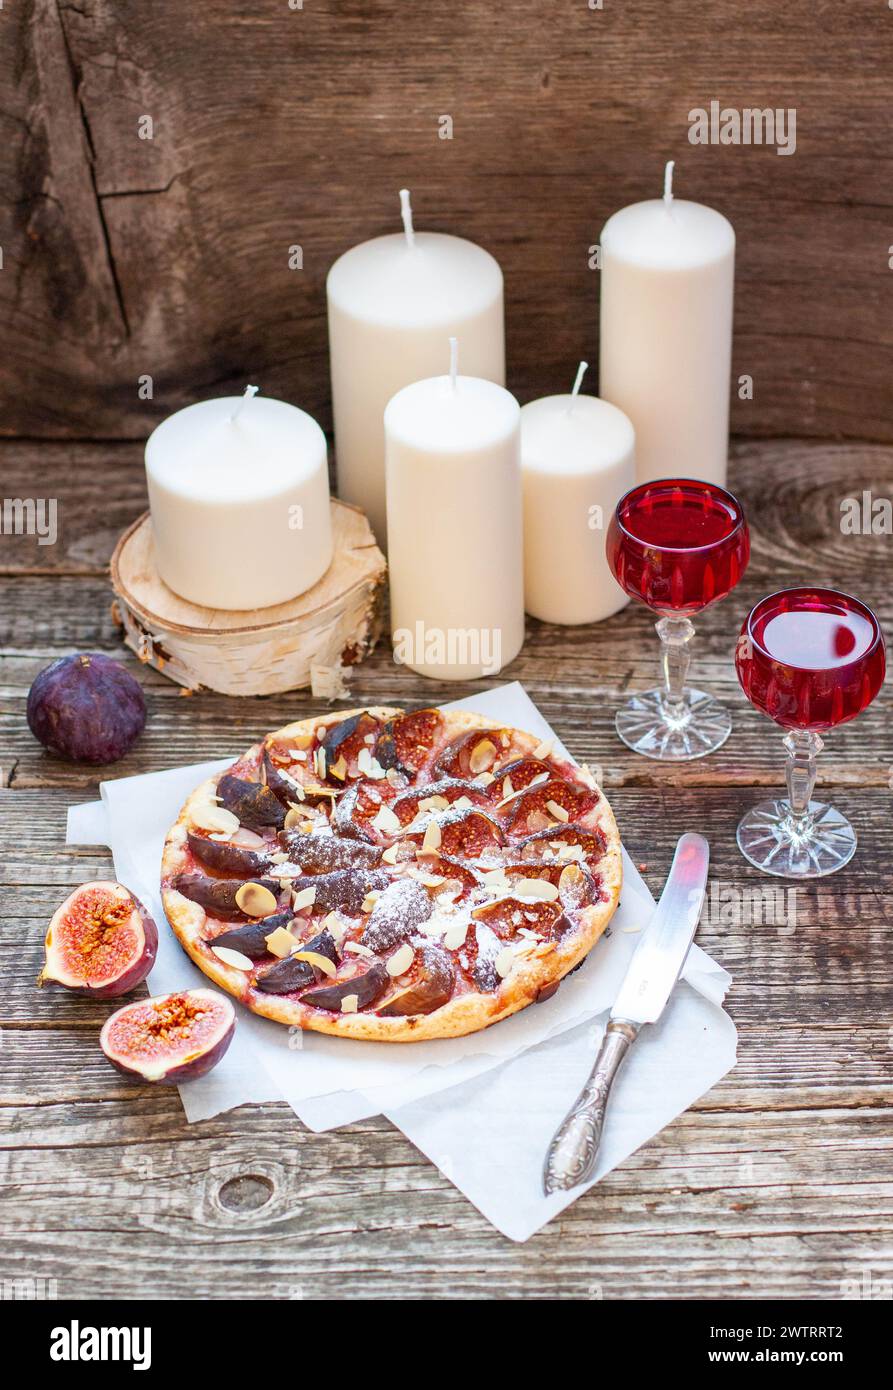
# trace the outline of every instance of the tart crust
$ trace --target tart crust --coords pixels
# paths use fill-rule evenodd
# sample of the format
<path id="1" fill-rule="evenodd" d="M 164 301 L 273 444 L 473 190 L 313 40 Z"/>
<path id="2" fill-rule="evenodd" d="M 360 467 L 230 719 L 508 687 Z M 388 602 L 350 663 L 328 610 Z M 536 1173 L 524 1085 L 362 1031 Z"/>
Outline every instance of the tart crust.
<path id="1" fill-rule="evenodd" d="M 602 900 L 576 910 L 574 924 L 558 941 L 545 943 L 546 948 L 519 962 L 493 992 L 468 991 L 455 996 L 429 1014 L 394 1017 L 379 1016 L 372 1006 L 355 1013 L 338 1013 L 307 1005 L 292 997 L 267 994 L 252 987 L 250 973 L 223 963 L 203 938 L 206 910 L 168 885 L 168 880 L 182 870 L 189 856 L 186 846 L 192 811 L 213 796 L 226 770 L 199 785 L 187 800 L 166 839 L 162 859 L 162 898 L 167 918 L 187 954 L 211 980 L 256 1013 L 286 1025 L 354 1039 L 382 1042 L 411 1042 L 464 1035 L 484 1029 L 528 1006 L 582 961 L 601 936 L 618 906 L 622 877 L 620 840 L 612 810 L 601 792 L 595 808 L 579 822 L 584 829 L 597 829 L 607 842 L 597 867 Z M 372 706 L 342 711 L 289 724 L 248 750 L 239 763 L 260 763 L 267 742 L 287 743 L 366 711 L 382 722 L 405 712 L 398 708 Z M 469 731 L 500 729 L 500 724 L 468 711 L 441 710 L 444 726 L 441 747 Z M 513 730 L 513 744 L 523 756 L 531 756 L 541 740 L 520 730 Z M 563 764 L 556 759 L 556 776 Z"/>

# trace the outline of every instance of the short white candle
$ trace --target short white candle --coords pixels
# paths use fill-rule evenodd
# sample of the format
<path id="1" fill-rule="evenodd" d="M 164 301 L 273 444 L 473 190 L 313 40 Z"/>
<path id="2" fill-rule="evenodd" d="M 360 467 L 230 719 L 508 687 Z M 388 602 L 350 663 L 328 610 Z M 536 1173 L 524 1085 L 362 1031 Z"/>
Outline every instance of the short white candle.
<path id="1" fill-rule="evenodd" d="M 443 369 L 444 345 L 450 335 L 462 342 L 463 368 L 468 374 L 505 384 L 503 274 L 493 256 L 468 240 L 441 234 L 413 230 L 407 190 L 401 192 L 404 233 L 379 237 L 354 247 L 334 262 L 327 279 L 328 312 L 338 494 L 363 508 L 381 544 L 386 538 L 383 412 L 390 398 L 406 384 L 432 376 Z"/>
<path id="2" fill-rule="evenodd" d="M 600 399 L 578 393 L 586 363 L 581 363 L 573 393 L 539 399 L 521 407 L 521 438 L 524 514 L 525 607 L 529 614 L 550 623 L 581 624 L 602 620 L 620 609 L 628 601 L 611 574 L 605 555 L 605 532 L 619 498 L 635 484 L 635 435 L 628 417 L 616 407 Z"/>
<path id="3" fill-rule="evenodd" d="M 424 675 L 444 680 L 470 679 L 493 674 L 511 661 L 522 647 L 524 632 L 519 407 L 515 397 L 494 382 L 457 374 L 454 342 L 450 375 L 419 381 L 400 390 L 389 403 L 384 414 L 392 635 L 396 658 Z"/>
<path id="4" fill-rule="evenodd" d="M 157 566 L 162 579 L 175 593 L 195 603 L 225 610 L 254 610 L 288 601 L 310 588 L 325 572 L 333 558 L 325 436 L 317 423 L 304 411 L 283 402 L 255 395 L 251 386 L 244 397 L 224 397 L 197 403 L 172 414 L 157 427 L 147 441 L 145 457 Z"/>
<path id="5" fill-rule="evenodd" d="M 631 418 L 636 434 L 638 482 L 673 476 L 693 477 L 725 485 L 727 467 L 735 244 L 735 232 L 726 218 L 712 208 L 672 197 L 672 163 L 667 166 L 664 197 L 627 206 L 609 218 L 601 234 L 600 396 L 621 408 Z"/>

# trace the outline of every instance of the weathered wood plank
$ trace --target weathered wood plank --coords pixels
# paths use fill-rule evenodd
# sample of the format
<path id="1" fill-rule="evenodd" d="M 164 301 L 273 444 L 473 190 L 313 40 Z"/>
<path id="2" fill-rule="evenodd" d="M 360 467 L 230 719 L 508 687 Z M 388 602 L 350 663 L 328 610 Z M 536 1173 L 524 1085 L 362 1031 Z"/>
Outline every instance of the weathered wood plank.
<path id="1" fill-rule="evenodd" d="M 94 0 L 86 6 L 32 0 L 6 10 L 3 35 L 15 57 L 0 80 L 0 194 L 6 207 L 0 301 L 19 350 L 0 365 L 5 433 L 142 437 L 164 413 L 197 397 L 241 387 L 248 378 L 330 420 L 323 280 L 334 257 L 360 239 L 397 228 L 397 183 L 414 189 L 418 225 L 467 235 L 490 248 L 506 270 L 509 381 L 523 399 L 567 388 L 580 354 L 597 361 L 597 279 L 587 260 L 605 218 L 620 205 L 659 193 L 663 160 L 677 158 L 677 193 L 711 203 L 730 215 L 739 236 L 734 373 L 754 376 L 753 400 L 731 399 L 737 432 L 892 437 L 884 365 L 890 344 L 888 82 L 893 40 L 884 9 L 866 0 L 832 6 L 754 4 L 730 21 L 724 0 L 642 0 L 635 6 L 561 5 L 544 25 L 538 0 L 515 0 L 511 21 L 485 0 L 432 9 L 365 0 L 319 0 L 296 11 L 284 4 L 249 11 L 237 0 L 222 0 L 184 27 L 175 0 Z M 797 153 L 780 159 L 771 147 L 690 144 L 688 112 L 715 99 L 724 107 L 797 108 Z M 303 246 L 303 270 L 288 270 L 289 247 Z M 453 139 L 437 138 L 442 114 L 454 119 Z M 154 399 L 140 400 L 139 378 L 154 378 Z"/>

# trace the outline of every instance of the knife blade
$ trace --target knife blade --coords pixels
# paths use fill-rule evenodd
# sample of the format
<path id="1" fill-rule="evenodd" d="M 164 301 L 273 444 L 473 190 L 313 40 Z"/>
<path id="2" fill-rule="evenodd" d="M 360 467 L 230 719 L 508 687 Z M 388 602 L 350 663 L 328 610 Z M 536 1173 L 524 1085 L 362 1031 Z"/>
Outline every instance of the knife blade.
<path id="1" fill-rule="evenodd" d="M 595 1167 L 611 1086 L 622 1062 L 642 1026 L 658 1021 L 678 980 L 695 933 L 703 904 L 709 865 L 709 846 L 704 836 L 688 833 L 679 839 L 663 893 L 632 958 L 614 1004 L 596 1062 L 583 1089 L 550 1144 L 542 1171 L 545 1194 L 572 1188 L 587 1181 Z"/>

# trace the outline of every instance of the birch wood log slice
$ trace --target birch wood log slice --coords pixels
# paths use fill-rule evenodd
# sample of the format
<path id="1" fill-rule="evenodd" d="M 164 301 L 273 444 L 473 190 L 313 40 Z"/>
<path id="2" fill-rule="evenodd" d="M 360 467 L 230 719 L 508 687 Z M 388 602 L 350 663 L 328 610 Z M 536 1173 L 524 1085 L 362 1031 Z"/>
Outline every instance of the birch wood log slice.
<path id="1" fill-rule="evenodd" d="M 326 573 L 309 591 L 288 602 L 260 610 L 236 612 L 206 608 L 178 597 L 160 578 L 155 564 L 152 526 L 148 511 L 136 520 L 119 539 L 111 560 L 111 580 L 116 597 L 115 616 L 124 628 L 126 642 L 141 659 L 184 687 L 246 696 L 281 692 L 310 686 L 313 694 L 328 699 L 344 694 L 343 667 L 359 663 L 373 647 L 381 630 L 381 601 L 386 565 L 363 511 L 332 498 L 333 561 Z"/>

